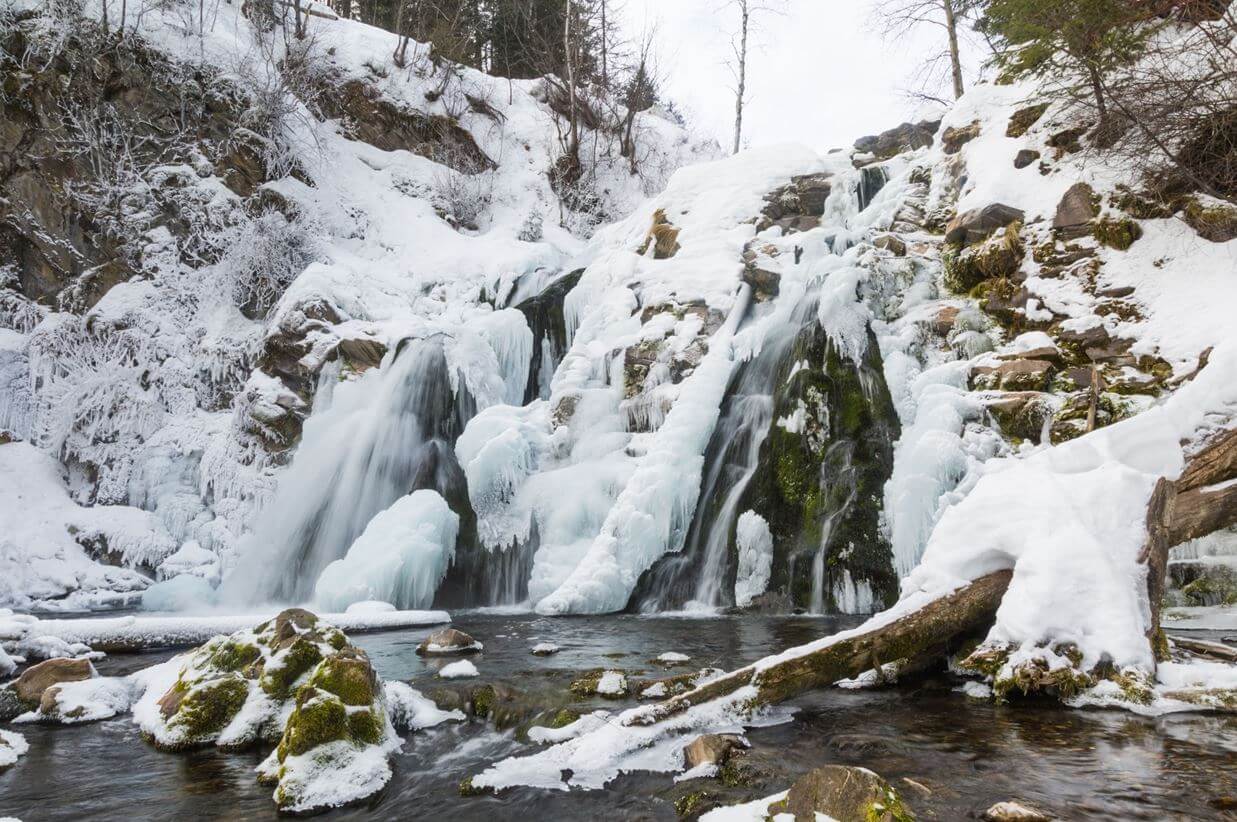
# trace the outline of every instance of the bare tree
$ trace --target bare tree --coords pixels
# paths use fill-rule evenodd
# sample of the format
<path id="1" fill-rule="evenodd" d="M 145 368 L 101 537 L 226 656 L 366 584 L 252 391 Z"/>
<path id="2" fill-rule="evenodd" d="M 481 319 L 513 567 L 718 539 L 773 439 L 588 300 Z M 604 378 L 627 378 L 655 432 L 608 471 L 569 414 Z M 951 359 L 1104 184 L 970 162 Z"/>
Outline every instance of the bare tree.
<path id="1" fill-rule="evenodd" d="M 749 53 L 751 47 L 756 19 L 767 14 L 783 13 L 783 0 L 726 0 L 722 10 L 738 12 L 738 26 L 731 38 L 731 56 L 725 64 L 733 77 L 735 98 L 734 154 L 740 150 L 742 143 L 743 114 L 746 101 Z"/>
<path id="2" fill-rule="evenodd" d="M 944 31 L 946 44 L 942 49 L 926 59 L 920 71 L 921 85 L 925 88 L 933 85 L 937 64 L 947 60 L 953 95 L 956 100 L 965 92 L 959 45 L 959 23 L 976 8 L 976 0 L 878 0 L 873 9 L 873 17 L 876 26 L 887 40 L 902 41 L 924 25 L 940 27 Z"/>

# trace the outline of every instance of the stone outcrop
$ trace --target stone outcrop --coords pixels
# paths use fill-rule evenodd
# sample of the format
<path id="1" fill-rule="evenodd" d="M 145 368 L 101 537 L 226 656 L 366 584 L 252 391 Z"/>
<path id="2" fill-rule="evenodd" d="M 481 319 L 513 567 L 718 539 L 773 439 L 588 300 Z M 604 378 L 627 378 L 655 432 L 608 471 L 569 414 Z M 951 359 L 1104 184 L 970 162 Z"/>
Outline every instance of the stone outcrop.
<path id="1" fill-rule="evenodd" d="M 876 135 L 863 137 L 855 141 L 854 147 L 857 152 L 874 155 L 879 160 L 889 159 L 903 152 L 923 147 L 930 147 L 933 143 L 934 137 L 940 126 L 940 120 L 936 121 L 923 121 L 916 123 L 905 123 Z"/>
<path id="2" fill-rule="evenodd" d="M 893 787 L 875 773 L 864 768 L 836 765 L 829 765 L 811 771 L 793 784 L 784 800 L 769 807 L 770 816 L 785 813 L 793 815 L 795 822 L 815 822 L 819 814 L 844 822 L 911 822 L 915 817 Z"/>
<path id="3" fill-rule="evenodd" d="M 731 734 L 704 734 L 697 737 L 683 749 L 685 764 L 689 770 L 703 765 L 723 765 L 729 757 L 732 751 L 746 747 L 741 737 Z"/>
<path id="4" fill-rule="evenodd" d="M 452 628 L 445 628 L 432 633 L 417 646 L 416 653 L 420 655 L 451 655 L 473 653 L 483 650 L 483 645 L 465 632 Z"/>
<path id="5" fill-rule="evenodd" d="M 94 669 L 87 659 L 53 658 L 27 668 L 11 687 L 18 698 L 33 707 L 38 705 L 47 689 L 60 683 L 85 680 L 94 676 Z"/>
<path id="6" fill-rule="evenodd" d="M 1021 223 L 1025 221 L 1025 214 L 1022 210 L 1002 204 L 996 203 L 977 209 L 970 210 L 957 215 L 947 225 L 945 231 L 945 242 L 965 247 L 981 242 L 998 230 L 1014 223 Z"/>
<path id="7" fill-rule="evenodd" d="M 943 149 L 946 154 L 956 154 L 961 150 L 962 146 L 979 136 L 981 129 L 980 123 L 976 121 L 965 126 L 946 128 L 941 137 Z"/>

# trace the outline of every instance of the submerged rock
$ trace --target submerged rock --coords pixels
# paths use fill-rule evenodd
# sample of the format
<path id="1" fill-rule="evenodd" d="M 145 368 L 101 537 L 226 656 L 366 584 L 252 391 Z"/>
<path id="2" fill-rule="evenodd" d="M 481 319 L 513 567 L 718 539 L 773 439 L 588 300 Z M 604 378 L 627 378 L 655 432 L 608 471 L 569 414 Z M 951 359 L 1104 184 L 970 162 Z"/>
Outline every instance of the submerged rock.
<path id="1" fill-rule="evenodd" d="M 1055 817 L 1016 801 L 1007 801 L 995 804 L 985 811 L 982 817 L 986 822 L 1049 822 Z"/>
<path id="2" fill-rule="evenodd" d="M 683 748 L 686 768 L 693 769 L 703 765 L 722 765 L 727 761 L 732 751 L 746 747 L 745 743 L 741 737 L 731 734 L 702 734 Z"/>
<path id="3" fill-rule="evenodd" d="M 446 628 L 433 633 L 424 640 L 416 649 L 416 653 L 420 655 L 441 655 L 471 653 L 483 650 L 483 644 L 477 641 L 466 633 L 453 628 Z"/>
<path id="4" fill-rule="evenodd" d="M 815 822 L 818 813 L 842 822 L 909 822 L 914 816 L 893 787 L 875 773 L 864 768 L 835 765 L 829 765 L 812 771 L 802 777 L 791 787 L 785 800 L 771 805 L 768 811 L 772 817 L 780 813 L 791 813 L 797 822 Z"/>

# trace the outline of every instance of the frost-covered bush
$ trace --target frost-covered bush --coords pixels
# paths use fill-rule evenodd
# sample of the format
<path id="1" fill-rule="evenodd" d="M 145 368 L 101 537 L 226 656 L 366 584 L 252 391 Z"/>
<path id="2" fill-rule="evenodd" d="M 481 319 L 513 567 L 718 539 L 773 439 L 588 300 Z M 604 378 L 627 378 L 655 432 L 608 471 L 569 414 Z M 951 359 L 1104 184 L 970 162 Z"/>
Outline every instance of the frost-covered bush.
<path id="1" fill-rule="evenodd" d="M 435 207 L 455 228 L 478 229 L 480 220 L 489 210 L 494 184 L 493 172 L 484 171 L 473 174 L 458 172 L 453 168 L 464 167 L 462 159 L 455 157 L 456 150 L 444 148 L 437 151 L 434 159 L 443 166 L 435 171 L 432 181 L 432 197 Z"/>
<path id="2" fill-rule="evenodd" d="M 277 210 L 269 209 L 244 226 L 222 266 L 230 273 L 233 299 L 238 307 L 248 316 L 256 318 L 265 317 L 295 278 L 318 254 L 317 242 L 301 218 L 289 219 Z"/>
<path id="3" fill-rule="evenodd" d="M 519 240 L 526 242 L 538 242 L 543 238 L 544 224 L 543 216 L 539 210 L 534 210 L 529 213 L 522 224 L 517 236 Z"/>

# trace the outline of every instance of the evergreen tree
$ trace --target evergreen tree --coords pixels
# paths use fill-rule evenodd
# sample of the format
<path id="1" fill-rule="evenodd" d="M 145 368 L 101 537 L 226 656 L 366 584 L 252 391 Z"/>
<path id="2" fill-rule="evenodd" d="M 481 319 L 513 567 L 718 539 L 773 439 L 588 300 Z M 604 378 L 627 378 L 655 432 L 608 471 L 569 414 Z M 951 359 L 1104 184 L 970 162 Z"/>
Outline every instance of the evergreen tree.
<path id="1" fill-rule="evenodd" d="M 1072 85 L 1083 84 L 1092 96 L 1102 125 L 1107 121 L 1109 109 L 1104 82 L 1115 70 L 1129 63 L 1142 52 L 1152 28 L 1145 24 L 1149 17 L 1145 4 L 1128 0 L 989 0 L 981 26 L 1006 47 L 997 57 L 1007 76 L 1016 77 L 1031 74 L 1061 79 Z"/>

